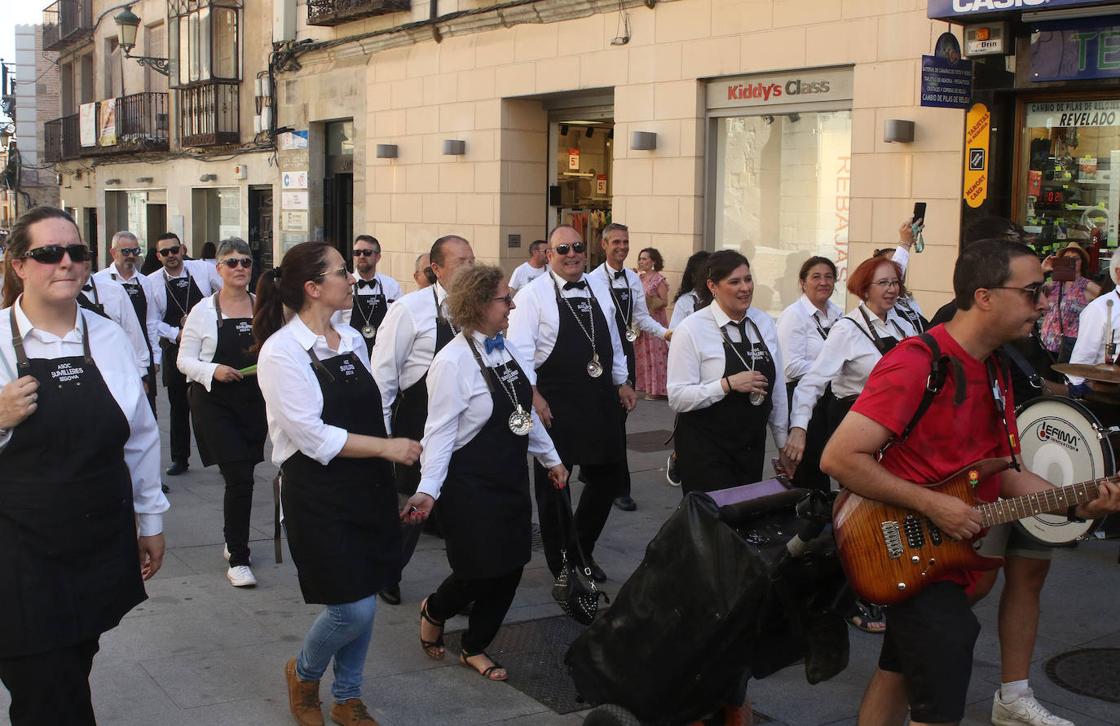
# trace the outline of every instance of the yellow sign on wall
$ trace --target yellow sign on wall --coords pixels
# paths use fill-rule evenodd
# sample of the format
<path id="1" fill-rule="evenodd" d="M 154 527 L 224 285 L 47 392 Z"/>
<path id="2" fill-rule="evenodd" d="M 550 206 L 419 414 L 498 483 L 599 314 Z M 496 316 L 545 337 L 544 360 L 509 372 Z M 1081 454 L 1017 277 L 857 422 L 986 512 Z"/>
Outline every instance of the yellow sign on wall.
<path id="1" fill-rule="evenodd" d="M 988 191 L 989 147 L 991 116 L 989 110 L 984 104 L 975 103 L 968 112 L 966 118 L 965 164 L 963 192 L 964 200 L 970 208 L 978 208 L 986 200 Z"/>

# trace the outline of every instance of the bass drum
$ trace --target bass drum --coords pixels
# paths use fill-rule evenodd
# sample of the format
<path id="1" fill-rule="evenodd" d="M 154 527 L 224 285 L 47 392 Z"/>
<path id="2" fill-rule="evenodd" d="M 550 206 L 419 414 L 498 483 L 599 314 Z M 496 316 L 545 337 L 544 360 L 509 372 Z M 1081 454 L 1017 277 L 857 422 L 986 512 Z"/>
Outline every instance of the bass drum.
<path id="1" fill-rule="evenodd" d="M 1078 401 L 1063 397 L 1043 397 L 1032 400 L 1018 409 L 1017 414 L 1022 460 L 1026 468 L 1056 486 L 1064 486 L 1113 475 L 1116 471 L 1116 461 L 1112 440 L 1119 440 L 1116 427 L 1105 427 L 1091 410 Z M 1044 543 L 1052 545 L 1070 544 L 1088 535 L 1097 525 L 1096 521 L 1072 522 L 1063 514 L 1041 514 L 1018 520 L 1018 524 L 1031 536 Z"/>

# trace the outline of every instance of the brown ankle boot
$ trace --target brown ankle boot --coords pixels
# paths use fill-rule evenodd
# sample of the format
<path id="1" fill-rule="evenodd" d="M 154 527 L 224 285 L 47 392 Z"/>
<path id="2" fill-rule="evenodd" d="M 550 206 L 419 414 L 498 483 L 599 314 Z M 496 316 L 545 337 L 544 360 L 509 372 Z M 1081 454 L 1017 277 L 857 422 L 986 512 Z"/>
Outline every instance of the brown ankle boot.
<path id="1" fill-rule="evenodd" d="M 330 712 L 331 720 L 335 723 L 344 726 L 379 726 L 378 722 L 370 715 L 365 705 L 360 699 L 354 698 L 333 705 Z"/>
<path id="2" fill-rule="evenodd" d="M 292 658 L 287 662 L 285 669 L 290 709 L 297 723 L 301 726 L 324 726 L 324 721 L 320 707 L 321 703 L 319 699 L 319 681 L 306 681 L 300 680 L 296 672 L 296 659 Z"/>

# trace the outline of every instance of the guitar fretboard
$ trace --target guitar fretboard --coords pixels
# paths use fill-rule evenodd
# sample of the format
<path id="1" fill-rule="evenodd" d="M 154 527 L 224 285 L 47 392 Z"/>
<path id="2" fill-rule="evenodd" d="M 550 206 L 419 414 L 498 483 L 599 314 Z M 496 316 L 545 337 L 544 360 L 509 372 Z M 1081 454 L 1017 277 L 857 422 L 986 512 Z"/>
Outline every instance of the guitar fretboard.
<path id="1" fill-rule="evenodd" d="M 999 500 L 995 502 L 979 505 L 975 508 L 982 514 L 984 527 L 989 527 L 1044 513 L 1064 513 L 1070 507 L 1096 499 L 1099 493 L 1099 485 L 1105 482 L 1120 483 L 1120 476 L 1086 481 L 1012 498 Z"/>

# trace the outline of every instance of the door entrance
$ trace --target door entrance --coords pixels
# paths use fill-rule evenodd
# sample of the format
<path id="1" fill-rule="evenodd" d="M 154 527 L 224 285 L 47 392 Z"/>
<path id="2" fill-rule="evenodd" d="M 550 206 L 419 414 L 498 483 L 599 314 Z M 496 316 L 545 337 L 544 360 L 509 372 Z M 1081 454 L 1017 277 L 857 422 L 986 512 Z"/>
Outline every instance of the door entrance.
<path id="1" fill-rule="evenodd" d="M 324 190 L 324 218 L 326 241 L 334 245 L 346 259 L 350 259 L 353 234 L 353 173 L 337 173 L 325 179 Z"/>
<path id="2" fill-rule="evenodd" d="M 248 201 L 249 244 L 254 258 L 254 265 L 250 288 L 255 291 L 255 284 L 262 271 L 273 267 L 273 193 L 271 184 L 258 187 L 250 187 Z"/>
<path id="3" fill-rule="evenodd" d="M 614 126 L 612 105 L 582 108 L 553 109 L 549 114 L 549 175 L 550 181 L 548 225 L 550 229 L 559 224 L 569 224 L 579 230 L 588 246 L 588 269 L 592 269 L 603 262 L 604 256 L 599 241 L 601 231 L 611 220 Z"/>

